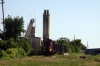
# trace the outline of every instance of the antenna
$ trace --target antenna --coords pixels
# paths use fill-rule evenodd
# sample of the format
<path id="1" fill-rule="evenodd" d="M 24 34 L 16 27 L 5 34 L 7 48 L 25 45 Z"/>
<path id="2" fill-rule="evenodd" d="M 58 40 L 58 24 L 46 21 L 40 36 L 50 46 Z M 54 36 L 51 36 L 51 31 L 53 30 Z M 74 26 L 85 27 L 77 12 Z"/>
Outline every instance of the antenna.
<path id="1" fill-rule="evenodd" d="M 31 16 L 30 14 L 30 18 L 31 20 Z"/>
<path id="2" fill-rule="evenodd" d="M 75 34 L 74 36 L 74 41 L 75 39 Z"/>
<path id="3" fill-rule="evenodd" d="M 35 12 L 35 8 L 34 10 L 34 23 L 35 23 L 34 27 L 36 28 L 36 23 Z"/>
<path id="4" fill-rule="evenodd" d="M 88 40 L 87 43 L 87 50 L 89 48 L 88 44 Z"/>
<path id="5" fill-rule="evenodd" d="M 35 17 L 35 7 L 34 9 L 34 19 Z"/>
<path id="6" fill-rule="evenodd" d="M 4 41 L 5 39 L 5 25 L 4 16 L 4 12 L 3 3 L 5 3 L 4 0 L 0 0 L 1 1 L 2 1 L 0 4 L 2 4 L 2 10 L 3 20 L 3 24 L 4 36 Z"/>
<path id="7" fill-rule="evenodd" d="M 35 7 L 34 9 L 34 21 L 35 33 L 35 37 L 36 35 L 36 23 L 35 12 Z"/>

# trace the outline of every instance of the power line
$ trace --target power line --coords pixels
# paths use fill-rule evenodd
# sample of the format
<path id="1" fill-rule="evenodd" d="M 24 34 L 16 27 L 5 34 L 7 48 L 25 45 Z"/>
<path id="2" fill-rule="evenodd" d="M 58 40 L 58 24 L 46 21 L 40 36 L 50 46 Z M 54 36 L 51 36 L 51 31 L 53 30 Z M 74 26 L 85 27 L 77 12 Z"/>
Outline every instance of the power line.
<path id="1" fill-rule="evenodd" d="M 5 3 L 4 0 L 0 0 L 1 1 L 2 1 L 0 4 L 2 4 L 2 10 L 3 20 L 3 24 L 4 36 L 4 41 L 5 39 L 5 26 L 4 15 L 4 11 L 3 4 Z"/>

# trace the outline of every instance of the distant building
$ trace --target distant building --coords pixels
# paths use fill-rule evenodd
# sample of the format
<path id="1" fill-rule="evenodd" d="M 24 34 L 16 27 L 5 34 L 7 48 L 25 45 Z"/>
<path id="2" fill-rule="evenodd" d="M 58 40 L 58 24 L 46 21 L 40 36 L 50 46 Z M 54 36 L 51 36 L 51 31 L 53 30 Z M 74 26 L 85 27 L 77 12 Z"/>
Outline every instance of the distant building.
<path id="1" fill-rule="evenodd" d="M 100 54 L 100 48 L 95 48 L 91 49 L 87 49 L 85 50 L 85 54 L 93 55 L 97 55 Z"/>

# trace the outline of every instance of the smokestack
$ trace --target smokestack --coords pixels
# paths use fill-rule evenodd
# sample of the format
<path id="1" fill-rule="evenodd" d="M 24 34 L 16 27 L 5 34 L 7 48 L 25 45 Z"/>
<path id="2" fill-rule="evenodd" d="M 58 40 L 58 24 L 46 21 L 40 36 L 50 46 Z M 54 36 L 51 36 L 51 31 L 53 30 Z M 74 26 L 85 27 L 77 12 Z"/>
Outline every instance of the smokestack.
<path id="1" fill-rule="evenodd" d="M 47 15 L 49 15 L 49 10 L 47 10 Z"/>
<path id="2" fill-rule="evenodd" d="M 50 23 L 49 25 L 50 21 L 49 10 L 44 10 L 43 17 L 43 38 L 44 42 L 48 37 L 49 39 L 49 27 Z"/>
<path id="3" fill-rule="evenodd" d="M 46 11 L 45 9 L 43 15 L 46 15 Z"/>

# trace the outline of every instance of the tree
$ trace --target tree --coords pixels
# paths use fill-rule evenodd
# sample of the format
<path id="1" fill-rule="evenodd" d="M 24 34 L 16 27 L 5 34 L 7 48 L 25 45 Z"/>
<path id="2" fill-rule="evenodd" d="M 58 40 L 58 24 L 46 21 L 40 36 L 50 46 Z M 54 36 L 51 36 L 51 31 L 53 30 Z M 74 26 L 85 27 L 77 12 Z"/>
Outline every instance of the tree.
<path id="1" fill-rule="evenodd" d="M 85 44 L 84 46 L 81 42 L 81 39 L 77 39 L 72 41 L 69 43 L 73 46 L 72 51 L 74 49 L 73 53 L 74 52 L 77 53 L 81 51 L 79 50 L 85 49 Z"/>
<path id="2" fill-rule="evenodd" d="M 71 41 L 69 40 L 71 39 L 69 39 L 65 37 L 62 37 L 56 40 L 58 41 L 55 43 L 62 44 L 66 44 Z"/>
<path id="3" fill-rule="evenodd" d="M 65 45 L 66 47 L 67 45 L 70 41 L 71 40 L 65 37 L 62 37 L 58 39 L 54 42 L 57 44 L 61 44 L 62 48 L 63 49 L 61 49 L 63 53 L 65 52 L 64 49 Z M 66 50 L 67 52 L 67 49 Z"/>
<path id="4" fill-rule="evenodd" d="M 12 18 L 11 16 L 7 16 L 9 17 L 5 18 L 5 39 L 9 39 L 11 37 L 15 39 L 20 36 L 21 36 L 21 32 L 25 31 L 24 30 L 24 22 L 23 17 L 19 17 L 19 16 Z M 4 39 L 3 36 L 2 39 Z"/>
<path id="5" fill-rule="evenodd" d="M 55 41 L 56 43 L 57 44 L 66 45 L 67 48 L 65 49 L 70 53 L 77 53 L 81 51 L 79 50 L 83 50 L 86 49 L 86 46 L 81 43 L 81 39 L 77 39 L 70 41 L 71 40 L 65 37 L 62 37 Z M 62 49 L 64 52 L 63 48 L 62 46 Z"/>

